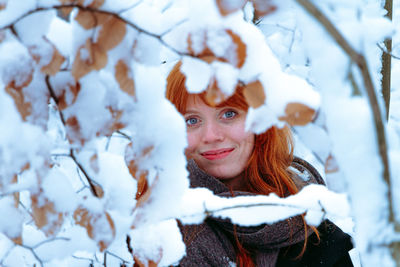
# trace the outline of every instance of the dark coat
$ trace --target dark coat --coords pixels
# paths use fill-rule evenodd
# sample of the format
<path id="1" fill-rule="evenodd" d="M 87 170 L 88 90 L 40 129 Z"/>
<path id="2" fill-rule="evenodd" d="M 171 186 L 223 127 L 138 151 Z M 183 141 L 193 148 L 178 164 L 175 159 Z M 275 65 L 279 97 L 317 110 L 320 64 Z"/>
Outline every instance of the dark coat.
<path id="1" fill-rule="evenodd" d="M 313 267 L 315 266 L 349 267 L 353 266 L 351 259 L 349 255 L 348 251 L 352 249 L 353 245 L 351 241 L 351 237 L 334 224 L 328 220 L 326 220 L 317 228 L 320 237 L 319 241 L 315 233 L 310 236 L 304 253 L 301 258 L 297 258 L 303 247 L 303 242 L 296 244 L 284 249 L 281 249 L 276 266 L 281 267 Z"/>
<path id="2" fill-rule="evenodd" d="M 331 266 L 353 266 L 348 252 L 352 247 L 351 238 L 330 221 L 326 220 L 318 227 L 319 239 L 312 230 L 308 227 L 308 236 L 307 247 L 302 257 L 298 257 L 302 251 L 305 235 L 303 222 L 300 215 L 289 219 L 292 228 L 288 228 L 288 221 L 279 222 L 272 225 L 263 225 L 255 227 L 236 227 L 235 234 L 232 233 L 232 225 L 228 222 L 214 218 L 210 218 L 200 225 L 180 225 L 186 247 L 186 256 L 180 261 L 180 266 L 210 266 L 232 266 L 236 261 L 236 250 L 231 236 L 236 236 L 245 247 L 252 255 L 257 266 Z M 224 184 L 200 170 L 195 163 L 191 162 L 188 167 L 190 174 L 191 187 L 206 187 L 212 190 L 215 194 L 223 196 L 228 192 Z M 295 184 L 301 187 L 310 183 L 323 183 L 322 179 L 314 168 L 306 162 L 296 158 L 292 165 Z M 249 247 L 245 246 L 247 242 Z"/>

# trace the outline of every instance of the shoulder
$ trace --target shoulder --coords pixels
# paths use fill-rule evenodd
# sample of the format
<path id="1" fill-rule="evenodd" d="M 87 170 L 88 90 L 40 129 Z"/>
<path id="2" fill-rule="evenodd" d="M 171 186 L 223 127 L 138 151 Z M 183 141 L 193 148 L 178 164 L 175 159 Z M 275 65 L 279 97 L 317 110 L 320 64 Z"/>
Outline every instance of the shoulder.
<path id="1" fill-rule="evenodd" d="M 186 255 L 180 262 L 179 266 L 231 266 L 231 263 L 234 262 L 235 255 L 234 254 L 234 250 L 229 241 L 224 234 L 213 228 L 207 223 L 203 223 L 198 225 L 185 225 L 179 224 L 179 225 L 186 248 Z"/>
<path id="2" fill-rule="evenodd" d="M 291 176 L 293 181 L 296 185 L 299 190 L 303 188 L 305 186 L 312 183 L 318 184 L 325 185 L 325 183 L 323 179 L 317 170 L 309 163 L 303 159 L 296 157 L 294 157 L 292 162 L 288 170 Z"/>
<path id="3" fill-rule="evenodd" d="M 302 242 L 285 249 L 282 249 L 279 255 L 277 266 L 344 266 L 342 267 L 353 266 L 348 252 L 353 248 L 351 237 L 345 233 L 337 226 L 328 220 L 325 220 L 317 229 L 320 237 L 319 240 L 315 233 L 310 236 L 308 240 L 306 249 L 302 257 L 295 259 L 300 254 L 303 244 Z"/>

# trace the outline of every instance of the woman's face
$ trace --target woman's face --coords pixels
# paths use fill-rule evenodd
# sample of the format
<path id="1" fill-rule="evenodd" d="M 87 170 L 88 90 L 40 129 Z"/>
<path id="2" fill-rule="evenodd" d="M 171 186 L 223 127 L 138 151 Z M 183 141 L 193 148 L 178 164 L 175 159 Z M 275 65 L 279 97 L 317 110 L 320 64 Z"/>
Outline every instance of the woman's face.
<path id="1" fill-rule="evenodd" d="M 245 121 L 247 112 L 239 109 L 227 106 L 223 107 L 211 107 L 207 105 L 198 97 L 190 96 L 187 105 L 184 115 L 187 127 L 188 142 L 188 146 L 186 150 L 186 156 L 195 160 L 199 167 L 207 173 L 219 179 L 228 186 L 234 189 L 241 189 L 244 185 L 242 178 L 244 170 L 247 166 L 248 161 L 253 149 L 255 136 L 250 132 L 245 132 Z"/>

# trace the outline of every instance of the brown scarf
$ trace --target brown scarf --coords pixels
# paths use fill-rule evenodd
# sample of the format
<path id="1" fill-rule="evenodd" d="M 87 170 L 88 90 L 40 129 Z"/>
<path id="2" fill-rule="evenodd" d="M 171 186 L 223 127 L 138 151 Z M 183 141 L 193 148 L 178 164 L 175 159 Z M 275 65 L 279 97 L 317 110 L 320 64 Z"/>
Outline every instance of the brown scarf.
<path id="1" fill-rule="evenodd" d="M 257 266 L 275 266 L 280 249 L 301 242 L 306 238 L 305 229 L 303 220 L 301 216 L 296 216 L 289 219 L 272 224 L 264 224 L 259 226 L 251 227 L 234 226 L 229 220 L 211 217 L 206 220 L 206 224 L 214 231 L 222 245 L 217 247 L 212 244 L 193 244 L 195 245 L 208 247 L 211 254 L 217 254 L 210 258 L 223 257 L 228 257 L 235 262 L 235 251 L 231 251 L 236 236 L 244 248 L 251 252 Z M 211 190 L 216 195 L 223 197 L 231 197 L 232 194 L 226 186 L 217 179 L 209 175 L 200 169 L 192 159 L 188 164 L 189 175 L 191 187 L 205 187 Z M 313 167 L 296 157 L 292 165 L 295 169 L 293 173 L 293 179 L 297 185 L 303 186 L 310 183 L 323 183 L 322 179 Z M 192 229 L 202 229 L 199 227 L 192 228 L 183 226 L 184 241 L 186 235 L 193 233 L 187 233 Z M 255 195 L 247 192 L 234 191 L 234 196 L 245 195 Z M 312 230 L 307 226 L 307 236 L 312 235 Z M 213 262 L 210 266 L 217 266 L 221 263 Z M 204 266 L 210 265 L 210 260 Z M 222 246 L 225 251 L 220 251 Z M 186 260 L 190 263 L 190 258 Z"/>

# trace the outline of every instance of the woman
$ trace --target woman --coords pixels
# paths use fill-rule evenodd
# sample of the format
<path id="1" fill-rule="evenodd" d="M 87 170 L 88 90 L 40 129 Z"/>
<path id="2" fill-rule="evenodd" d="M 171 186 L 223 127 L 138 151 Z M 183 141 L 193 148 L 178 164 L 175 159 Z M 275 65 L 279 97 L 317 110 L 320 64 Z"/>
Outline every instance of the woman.
<path id="1" fill-rule="evenodd" d="M 228 197 L 239 195 L 245 195 L 274 193 L 281 197 L 295 194 L 308 183 L 323 183 L 322 179 L 315 169 L 304 161 L 293 157 L 293 149 L 290 130 L 286 128 L 280 129 L 273 127 L 263 134 L 257 135 L 245 131 L 245 122 L 248 106 L 243 95 L 243 88 L 237 87 L 234 95 L 219 105 L 213 106 L 207 103 L 207 94 L 188 94 L 185 87 L 185 77 L 180 71 L 181 63 L 177 63 L 168 76 L 166 96 L 184 117 L 187 125 L 188 146 L 185 152 L 189 161 L 188 165 L 191 187 L 207 187 L 217 195 Z M 297 216 L 271 225 L 263 225 L 255 227 L 244 227 L 233 225 L 229 221 L 210 217 L 201 225 L 180 225 L 186 247 L 186 255 L 179 264 L 183 266 L 284 266 L 353 266 L 348 252 L 352 247 L 350 237 L 329 221 L 325 221 L 317 228 L 309 227 L 302 216 Z M 300 177 L 299 172 L 308 177 L 307 181 Z"/>

